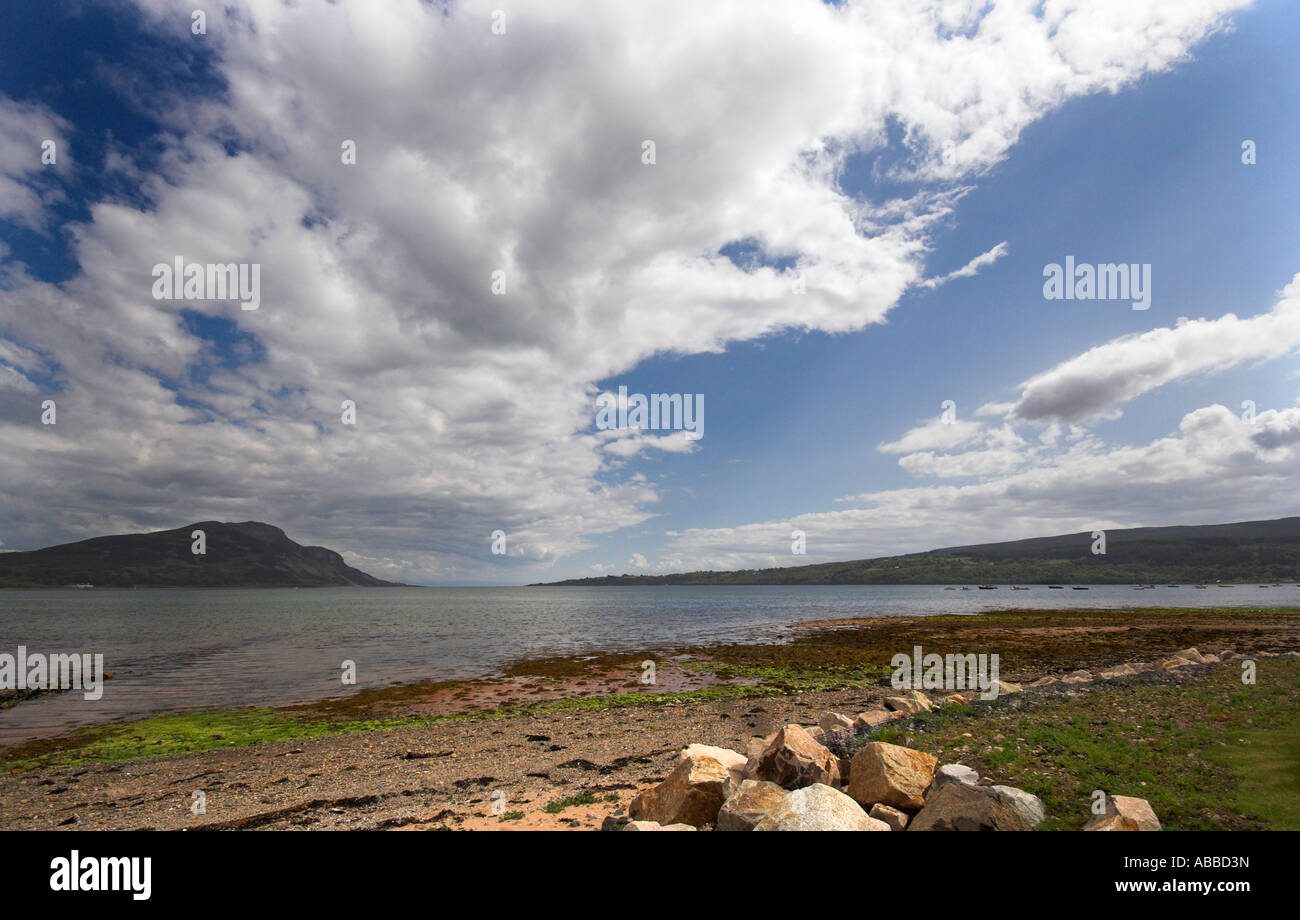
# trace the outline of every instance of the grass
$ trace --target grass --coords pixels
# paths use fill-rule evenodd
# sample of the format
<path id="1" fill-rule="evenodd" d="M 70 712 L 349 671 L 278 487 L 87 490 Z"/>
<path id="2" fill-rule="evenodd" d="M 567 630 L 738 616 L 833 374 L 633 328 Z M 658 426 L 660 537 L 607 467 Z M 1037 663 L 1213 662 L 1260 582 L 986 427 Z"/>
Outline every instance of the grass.
<path id="1" fill-rule="evenodd" d="M 34 740 L 0 751 L 0 768 L 18 770 L 128 761 L 146 757 L 162 757 L 267 743 L 304 740 L 349 732 L 378 731 L 443 722 L 507 718 L 530 712 L 553 711 L 581 711 L 654 705 L 672 705 L 771 694 L 772 690 L 746 686 L 720 686 L 691 691 L 658 693 L 633 693 L 610 696 L 576 698 L 421 718 L 370 719 L 345 720 L 291 715 L 272 709 L 206 710 L 156 716 L 124 723 L 80 729 L 52 738 Z"/>
<path id="2" fill-rule="evenodd" d="M 570 807 L 595 804 L 598 800 L 593 793 L 581 793 L 575 795 L 551 801 L 545 806 L 544 811 L 549 814 L 558 814 Z"/>
<path id="3" fill-rule="evenodd" d="M 348 723 L 297 719 L 269 709 L 207 710 L 164 715 L 114 725 L 82 729 L 59 737 L 29 742 L 4 751 L 0 763 L 11 770 L 102 762 L 127 761 L 144 757 L 157 757 L 283 741 L 303 740 L 348 731 L 380 730 L 398 726 L 398 721 L 367 720 Z"/>
<path id="4" fill-rule="evenodd" d="M 1221 666 L 1178 683 L 1146 682 L 1140 679 L 1110 682 L 1106 690 L 1068 695 L 1045 695 L 1028 705 L 1025 697 L 1004 697 L 993 703 L 951 707 L 917 717 L 908 727 L 886 726 L 874 738 L 934 753 L 944 762 L 964 762 L 1000 783 L 1024 788 L 1043 799 L 1050 817 L 1043 829 L 1079 829 L 1089 818 L 1093 790 L 1148 799 L 1167 830 L 1247 829 L 1300 829 L 1300 731 L 1295 727 L 1300 706 L 1300 662 L 1272 659 L 1260 661 L 1256 686 L 1242 686 L 1239 669 Z M 1105 692 L 1104 704 L 1095 694 Z"/>
<path id="5" fill-rule="evenodd" d="M 1300 829 L 1300 728 L 1253 730 L 1240 732 L 1239 744 L 1210 751 L 1211 759 L 1227 768 L 1236 780 L 1237 803 L 1244 812 L 1258 816 L 1270 828 Z"/>
<path id="6" fill-rule="evenodd" d="M 874 685 L 887 678 L 893 670 L 886 665 L 840 665 L 804 667 L 794 665 L 724 664 L 703 660 L 682 663 L 695 670 L 708 671 L 723 680 L 747 680 L 756 682 L 769 690 L 789 692 L 805 692 L 847 689 L 869 683 Z"/>

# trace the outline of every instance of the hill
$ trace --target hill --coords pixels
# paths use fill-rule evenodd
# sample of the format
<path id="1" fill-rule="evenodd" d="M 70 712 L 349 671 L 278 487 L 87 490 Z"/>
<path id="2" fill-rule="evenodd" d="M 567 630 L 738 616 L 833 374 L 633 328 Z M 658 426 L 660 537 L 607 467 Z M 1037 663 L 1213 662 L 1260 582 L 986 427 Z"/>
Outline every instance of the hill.
<path id="1" fill-rule="evenodd" d="M 1091 532 L 938 549 L 921 553 L 862 560 L 754 570 L 702 571 L 659 576 L 629 575 L 574 579 L 549 584 L 566 586 L 643 585 L 976 584 L 1097 584 L 1243 582 L 1300 582 L 1300 516 L 1273 520 L 1210 525 L 1135 528 L 1106 531 L 1106 555 L 1093 555 Z"/>
<path id="2" fill-rule="evenodd" d="M 347 565 L 338 553 L 321 546 L 303 546 L 290 539 L 281 529 L 261 522 L 228 523 L 205 521 L 168 531 L 100 537 L 24 552 L 0 553 L 0 587 L 59 587 L 87 583 L 99 587 L 273 587 L 382 586 L 393 585 Z M 197 529 L 205 532 L 206 554 L 193 554 L 191 533 Z"/>

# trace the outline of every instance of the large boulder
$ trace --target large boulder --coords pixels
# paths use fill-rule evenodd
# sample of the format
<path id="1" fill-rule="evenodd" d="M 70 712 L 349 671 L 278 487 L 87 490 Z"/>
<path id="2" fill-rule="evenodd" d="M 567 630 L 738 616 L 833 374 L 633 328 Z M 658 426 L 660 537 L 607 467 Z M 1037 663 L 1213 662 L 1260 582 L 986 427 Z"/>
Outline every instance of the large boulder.
<path id="1" fill-rule="evenodd" d="M 748 757 L 732 750 L 703 744 L 691 744 L 682 751 L 679 757 L 679 762 L 683 760 L 692 760 L 702 756 L 711 757 L 726 766 L 732 777 L 732 789 L 738 787 L 743 779 Z"/>
<path id="2" fill-rule="evenodd" d="M 893 720 L 904 717 L 905 713 L 883 710 L 874 710 L 858 714 L 854 722 L 854 729 L 873 730 Z"/>
<path id="3" fill-rule="evenodd" d="M 1196 647 L 1191 647 L 1174 653 L 1172 657 L 1185 659 L 1190 662 L 1195 663 L 1204 663 L 1204 657 Z"/>
<path id="4" fill-rule="evenodd" d="M 948 782 L 955 782 L 973 786 L 978 784 L 979 778 L 978 772 L 972 768 L 961 764 L 944 764 L 935 771 L 932 789 L 937 789 Z"/>
<path id="5" fill-rule="evenodd" d="M 1144 799 L 1125 796 L 1108 796 L 1105 812 L 1092 818 L 1084 827 L 1084 831 L 1158 831 L 1162 829 L 1159 821 L 1148 801 Z"/>
<path id="6" fill-rule="evenodd" d="M 637 795 L 629 804 L 629 817 L 635 820 L 653 821 L 663 825 L 682 823 L 697 827 L 715 823 L 719 810 L 731 793 L 732 778 L 728 767 L 716 758 L 696 752 L 687 757 L 685 752 L 673 771 L 662 783 Z"/>
<path id="7" fill-rule="evenodd" d="M 698 829 L 688 824 L 678 824 L 662 825 L 657 822 L 640 820 L 635 820 L 627 822 L 622 829 L 625 831 L 694 831 Z"/>
<path id="8" fill-rule="evenodd" d="M 764 737 L 753 737 L 747 742 L 746 751 L 747 764 L 755 762 L 775 737 L 775 732 Z"/>
<path id="9" fill-rule="evenodd" d="M 839 782 L 837 787 L 842 790 L 846 788 L 850 780 L 851 770 L 851 759 L 844 756 L 838 756 Z"/>
<path id="10" fill-rule="evenodd" d="M 1165 671 L 1189 665 L 1193 663 L 1188 659 L 1181 657 L 1175 657 L 1161 662 L 1159 666 L 1160 670 Z"/>
<path id="11" fill-rule="evenodd" d="M 1068 674 L 1060 680 L 1062 683 L 1071 684 L 1079 684 L 1092 682 L 1095 679 L 1091 671 L 1084 669 L 1079 669 Z"/>
<path id="12" fill-rule="evenodd" d="M 911 690 L 905 694 L 885 698 L 884 703 L 891 710 L 909 715 L 932 711 L 933 705 L 928 696 L 919 690 Z"/>
<path id="13" fill-rule="evenodd" d="M 919 689 L 913 689 L 905 695 L 917 702 L 923 707 L 924 711 L 930 711 L 934 708 L 935 703 L 929 696 Z"/>
<path id="14" fill-rule="evenodd" d="M 841 714 L 830 711 L 822 712 L 818 724 L 824 733 L 830 733 L 853 728 L 853 720 Z"/>
<path id="15" fill-rule="evenodd" d="M 908 827 L 908 831 L 1017 830 L 1031 830 L 1045 818 L 1045 812 L 1040 799 L 1023 791 L 1004 786 L 972 786 L 950 781 L 928 795 L 924 807 L 912 819 Z"/>
<path id="16" fill-rule="evenodd" d="M 1003 785 L 994 785 L 990 789 L 1002 804 L 1016 811 L 1029 827 L 1034 827 L 1046 820 L 1046 813 L 1044 804 L 1040 798 L 1028 792 L 1015 787 Z"/>
<path id="17" fill-rule="evenodd" d="M 726 801 L 718 812 L 716 831 L 749 831 L 778 806 L 787 794 L 787 790 L 777 784 L 763 780 L 745 779 Z"/>
<path id="18" fill-rule="evenodd" d="M 922 807 L 925 794 L 932 784 L 938 761 L 934 756 L 897 745 L 880 742 L 870 742 L 853 757 L 848 794 L 865 807 L 880 803 L 908 810 L 915 810 Z"/>
<path id="19" fill-rule="evenodd" d="M 881 803 L 877 803 L 870 807 L 869 817 L 882 821 L 890 827 L 891 831 L 900 831 L 905 829 L 910 817 L 903 811 Z"/>
<path id="20" fill-rule="evenodd" d="M 754 831 L 890 831 L 889 825 L 868 815 L 858 803 L 843 793 L 824 784 L 817 783 L 788 793 L 773 811 L 759 821 Z"/>
<path id="21" fill-rule="evenodd" d="M 1058 683 L 1058 679 L 1053 676 L 1045 676 L 1026 685 L 1031 688 L 1038 688 Z"/>
<path id="22" fill-rule="evenodd" d="M 751 760 L 746 769 L 746 778 L 767 780 L 788 789 L 818 783 L 834 786 L 840 782 L 838 757 L 812 737 L 798 724 L 790 724 L 781 729 L 756 760 Z"/>

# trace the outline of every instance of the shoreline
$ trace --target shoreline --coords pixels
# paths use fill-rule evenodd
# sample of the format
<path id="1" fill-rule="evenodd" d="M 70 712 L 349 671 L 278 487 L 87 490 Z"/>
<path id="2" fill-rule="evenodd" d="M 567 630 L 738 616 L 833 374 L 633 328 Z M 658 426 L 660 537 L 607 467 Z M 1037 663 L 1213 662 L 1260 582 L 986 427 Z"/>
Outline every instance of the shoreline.
<path id="1" fill-rule="evenodd" d="M 893 653 L 910 653 L 916 640 L 960 644 L 1000 653 L 1004 679 L 1032 681 L 1061 668 L 1104 667 L 1117 662 L 1104 660 L 1127 651 L 1137 659 L 1148 641 L 1164 641 L 1172 649 L 1203 644 L 1230 644 L 1243 632 L 1275 631 L 1278 639 L 1258 650 L 1275 652 L 1300 647 L 1300 608 L 1218 608 L 1120 607 L 1059 609 L 1012 608 L 973 613 L 914 616 L 870 616 L 806 620 L 785 624 L 791 635 L 781 642 L 718 643 L 517 659 L 490 676 L 444 680 L 427 679 L 361 689 L 316 700 L 272 706 L 199 707 L 89 725 L 0 747 L 0 766 L 64 747 L 78 748 L 97 737 L 165 721 L 223 721 L 253 712 L 260 718 L 300 719 L 327 734 L 353 723 L 390 728 L 433 720 L 498 718 L 547 707 L 596 708 L 643 705 L 851 688 L 885 679 Z M 654 661 L 655 684 L 642 683 L 645 661 Z M 202 744 L 190 744 L 186 752 L 205 749 Z M 43 691 L 33 699 L 60 691 Z"/>
<path id="2" fill-rule="evenodd" d="M 1269 690 L 1209 721 L 1206 710 L 1220 705 L 1233 668 L 1208 664 L 1073 685 L 1060 684 L 920 715 L 879 727 L 880 737 L 961 750 L 996 777 L 1020 779 L 1006 739 L 1033 739 L 1035 732 L 1067 733 L 1078 719 L 1106 722 L 1115 706 L 1097 706 L 1093 692 L 1125 694 L 1133 699 L 1118 710 L 1147 707 L 1179 728 L 1162 757 L 1180 788 L 1175 798 L 1190 799 L 1205 777 L 1188 773 L 1186 744 L 1207 745 L 1207 758 L 1251 732 L 1300 723 L 1300 662 L 1271 657 L 1300 650 L 1300 610 L 1134 608 L 997 612 L 908 618 L 854 618 L 853 625 L 803 626 L 787 643 L 658 650 L 657 685 L 646 687 L 637 682 L 643 653 L 520 661 L 491 682 L 415 683 L 275 710 L 204 710 L 101 726 L 0 750 L 0 825 L 11 828 L 250 828 L 254 827 L 479 828 L 592 828 L 621 819 L 632 796 L 664 779 L 681 747 L 698 741 L 744 751 L 748 742 L 789 722 L 815 725 L 825 710 L 852 713 L 879 707 L 891 689 L 887 656 L 923 645 L 928 652 L 1002 650 L 1002 680 L 1020 683 L 1168 655 L 1192 645 L 1258 656 Z M 1173 826 L 1275 826 L 1203 803 Z M 1113 754 L 1126 770 L 1147 770 L 1151 735 L 1138 724 Z M 207 795 L 207 814 L 191 814 L 187 796 L 199 790 Z M 1045 786 L 1033 790 L 1051 802 L 1065 803 L 1061 791 Z M 1076 742 L 1093 746 L 1110 731 L 1099 727 Z M 493 795 L 505 796 L 508 816 L 493 813 Z M 530 682 L 545 693 L 520 696 L 518 688 Z M 1008 719 L 1028 720 L 1018 729 L 1002 726 Z M 1019 751 L 1035 762 L 1046 755 Z"/>
<path id="3" fill-rule="evenodd" d="M 7 829 L 619 829 L 633 797 L 665 780 L 684 746 L 698 741 L 738 751 L 786 724 L 813 724 L 825 710 L 849 711 L 878 704 L 879 693 L 859 689 L 620 709 L 539 711 L 505 718 L 450 721 L 122 762 L 91 763 L 0 774 L 0 820 Z M 1229 741 L 1247 741 L 1284 763 L 1294 754 L 1300 701 L 1300 660 L 1260 658 L 1262 691 L 1232 713 L 1220 702 L 1235 682 L 1233 663 L 1203 664 L 1076 685 L 1060 684 L 902 718 L 871 733 L 875 737 L 971 764 L 992 781 L 1023 787 L 1047 801 L 1051 821 L 1042 829 L 1075 829 L 1087 820 L 1089 793 L 1103 773 L 1107 789 L 1151 798 L 1167 829 L 1258 829 L 1300 826 L 1294 797 L 1280 816 L 1267 813 L 1277 804 L 1242 771 L 1241 759 L 1219 752 Z M 1099 743 L 1094 730 L 1078 731 L 1079 719 L 1108 722 L 1107 710 L 1129 713 Z M 1075 766 L 1078 744 L 1089 752 L 1089 763 Z M 1151 738 L 1147 727 L 1153 719 L 1163 725 L 1160 738 Z M 201 814 L 190 807 L 200 791 L 205 799 Z M 1292 726 L 1279 741 L 1277 726 Z M 1114 698 L 1100 704 L 1097 692 Z"/>

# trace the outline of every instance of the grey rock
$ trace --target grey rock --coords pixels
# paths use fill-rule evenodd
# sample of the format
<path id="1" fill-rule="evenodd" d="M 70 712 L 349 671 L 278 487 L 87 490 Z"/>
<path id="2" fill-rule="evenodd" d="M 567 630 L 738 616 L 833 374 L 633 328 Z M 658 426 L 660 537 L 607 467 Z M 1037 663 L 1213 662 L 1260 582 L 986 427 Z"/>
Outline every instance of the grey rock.
<path id="1" fill-rule="evenodd" d="M 979 776 L 978 772 L 967 766 L 960 764 L 945 764 L 940 766 L 936 772 L 931 792 L 947 783 L 954 782 L 972 786 L 977 785 L 979 781 Z"/>

